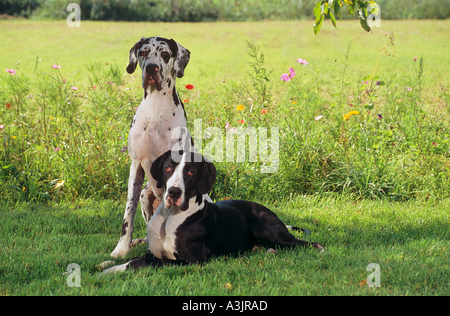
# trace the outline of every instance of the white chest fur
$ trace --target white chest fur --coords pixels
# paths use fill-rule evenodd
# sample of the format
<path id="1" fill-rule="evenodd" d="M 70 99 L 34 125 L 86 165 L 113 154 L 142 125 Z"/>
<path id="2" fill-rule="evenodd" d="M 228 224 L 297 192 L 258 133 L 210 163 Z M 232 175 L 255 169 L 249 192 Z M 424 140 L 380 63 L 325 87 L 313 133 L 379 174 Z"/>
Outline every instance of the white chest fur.
<path id="1" fill-rule="evenodd" d="M 204 202 L 199 206 L 195 201 L 195 197 L 190 200 L 190 207 L 184 212 L 174 205 L 168 209 L 164 207 L 164 203 L 161 203 L 156 212 L 152 217 L 147 228 L 147 234 L 148 248 L 153 255 L 157 257 L 175 260 L 176 259 L 175 254 L 177 250 L 175 246 L 176 238 L 176 230 L 186 219 L 204 206 Z"/>

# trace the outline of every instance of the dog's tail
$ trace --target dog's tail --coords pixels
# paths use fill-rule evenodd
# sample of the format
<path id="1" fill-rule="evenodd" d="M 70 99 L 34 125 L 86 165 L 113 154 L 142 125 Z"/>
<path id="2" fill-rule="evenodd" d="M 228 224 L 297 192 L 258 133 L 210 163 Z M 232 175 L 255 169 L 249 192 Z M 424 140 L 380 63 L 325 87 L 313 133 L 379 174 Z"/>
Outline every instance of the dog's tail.
<path id="1" fill-rule="evenodd" d="M 312 234 L 310 233 L 312 232 L 306 229 L 294 226 L 286 225 L 287 229 L 291 231 L 301 231 L 306 235 Z"/>

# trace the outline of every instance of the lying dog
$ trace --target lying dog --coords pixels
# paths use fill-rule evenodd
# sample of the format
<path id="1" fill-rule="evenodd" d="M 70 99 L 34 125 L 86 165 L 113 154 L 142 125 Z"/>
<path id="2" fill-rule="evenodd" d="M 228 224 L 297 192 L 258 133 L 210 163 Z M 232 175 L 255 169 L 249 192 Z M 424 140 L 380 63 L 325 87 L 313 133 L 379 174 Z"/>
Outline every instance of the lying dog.
<path id="1" fill-rule="evenodd" d="M 214 165 L 198 153 L 187 152 L 181 153 L 181 161 L 179 152 L 167 151 L 154 162 L 151 167 L 151 176 L 157 180 L 157 187 L 164 190 L 163 201 L 160 205 L 148 224 L 147 231 L 148 249 L 151 254 L 145 257 L 134 259 L 124 264 L 115 266 L 105 270 L 104 274 L 111 272 L 123 271 L 129 268 L 135 268 L 147 266 L 177 265 L 205 262 L 213 256 L 233 254 L 250 250 L 255 246 L 272 247 L 312 246 L 318 249 L 324 249 L 320 244 L 297 239 L 290 233 L 285 225 L 274 212 L 263 206 L 254 202 L 238 200 L 228 200 L 211 203 L 203 197 L 211 190 L 216 178 L 216 170 Z"/>

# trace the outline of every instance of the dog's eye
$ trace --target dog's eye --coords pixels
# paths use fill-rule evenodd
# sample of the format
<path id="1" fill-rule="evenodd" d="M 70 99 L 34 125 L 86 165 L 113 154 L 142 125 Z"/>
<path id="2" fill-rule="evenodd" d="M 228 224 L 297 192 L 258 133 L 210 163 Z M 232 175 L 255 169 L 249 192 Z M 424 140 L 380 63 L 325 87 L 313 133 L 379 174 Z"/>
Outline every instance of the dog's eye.
<path id="1" fill-rule="evenodd" d="M 188 173 L 189 177 L 190 176 L 194 175 L 194 171 L 193 170 L 189 170 Z"/>
<path id="2" fill-rule="evenodd" d="M 142 51 L 138 54 L 141 56 L 144 56 L 148 53 L 146 51 Z"/>
<path id="3" fill-rule="evenodd" d="M 163 59 L 167 62 L 169 60 L 170 56 L 167 52 L 163 52 L 161 56 L 162 56 Z"/>
<path id="4" fill-rule="evenodd" d="M 171 172 L 172 170 L 173 169 L 169 166 L 166 166 L 165 171 L 167 172 Z"/>

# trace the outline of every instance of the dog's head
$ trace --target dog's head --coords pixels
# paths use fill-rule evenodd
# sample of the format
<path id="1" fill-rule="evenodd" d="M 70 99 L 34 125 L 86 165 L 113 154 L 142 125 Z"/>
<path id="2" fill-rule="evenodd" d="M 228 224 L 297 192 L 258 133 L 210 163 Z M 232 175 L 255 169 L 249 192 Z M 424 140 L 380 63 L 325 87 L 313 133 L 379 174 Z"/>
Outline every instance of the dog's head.
<path id="1" fill-rule="evenodd" d="M 180 78 L 184 77 L 184 71 L 190 59 L 190 52 L 172 39 L 168 39 L 159 37 L 150 37 L 148 38 L 142 37 L 131 49 L 129 53 L 129 62 L 126 70 L 130 74 L 134 73 L 138 62 L 142 71 L 142 87 L 146 90 L 149 86 L 154 87 L 159 91 L 164 90 L 165 85 L 174 86 L 175 82 L 175 77 Z"/>
<path id="2" fill-rule="evenodd" d="M 189 207 L 189 202 L 192 198 L 196 198 L 195 202 L 200 205 L 203 200 L 203 195 L 209 193 L 211 190 L 216 178 L 216 170 L 214 164 L 208 161 L 201 155 L 197 153 L 187 152 L 173 152 L 169 150 L 154 161 L 151 167 L 151 175 L 157 182 L 157 187 L 165 189 L 163 198 L 166 208 L 176 204 L 182 211 L 186 211 Z"/>

